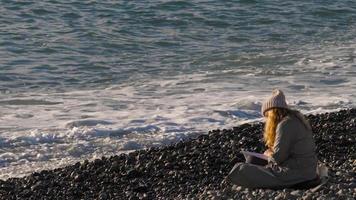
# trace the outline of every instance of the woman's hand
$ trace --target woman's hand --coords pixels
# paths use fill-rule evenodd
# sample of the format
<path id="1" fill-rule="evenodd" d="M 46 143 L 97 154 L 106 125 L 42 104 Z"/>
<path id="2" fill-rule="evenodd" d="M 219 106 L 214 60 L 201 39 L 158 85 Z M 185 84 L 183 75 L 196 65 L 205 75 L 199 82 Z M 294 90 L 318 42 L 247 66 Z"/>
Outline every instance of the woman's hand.
<path id="1" fill-rule="evenodd" d="M 273 152 L 269 149 L 267 149 L 263 154 L 270 157 L 271 156 Z"/>

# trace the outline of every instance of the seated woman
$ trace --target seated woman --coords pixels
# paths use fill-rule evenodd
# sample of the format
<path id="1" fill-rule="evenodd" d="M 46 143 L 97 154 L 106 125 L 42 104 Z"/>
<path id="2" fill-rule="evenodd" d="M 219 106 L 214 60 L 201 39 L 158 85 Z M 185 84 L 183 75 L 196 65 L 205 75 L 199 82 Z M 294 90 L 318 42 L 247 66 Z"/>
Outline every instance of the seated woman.
<path id="1" fill-rule="evenodd" d="M 317 158 L 315 152 L 315 144 L 312 135 L 312 131 L 310 125 L 303 115 L 299 112 L 288 108 L 283 92 L 279 90 L 274 90 L 271 97 L 264 102 L 262 109 L 262 113 L 266 120 L 264 135 L 264 139 L 267 149 L 264 154 L 269 156 L 267 166 L 261 166 L 248 163 L 237 163 L 226 177 L 226 181 L 240 186 L 252 188 L 269 188 L 273 189 L 286 188 L 305 181 L 317 179 Z"/>

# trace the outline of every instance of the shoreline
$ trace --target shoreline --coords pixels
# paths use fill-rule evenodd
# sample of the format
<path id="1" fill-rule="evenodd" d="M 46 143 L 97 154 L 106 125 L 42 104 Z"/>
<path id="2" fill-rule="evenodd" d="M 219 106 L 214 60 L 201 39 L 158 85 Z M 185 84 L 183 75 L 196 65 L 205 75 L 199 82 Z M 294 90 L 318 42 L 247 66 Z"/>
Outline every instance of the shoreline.
<path id="1" fill-rule="evenodd" d="M 166 146 L 151 148 L 94 160 L 90 162 L 86 160 L 76 164 L 52 170 L 45 170 L 20 178 L 10 178 L 6 180 L 0 180 L 0 199 L 61 199 L 65 198 L 82 199 L 202 199 L 209 199 L 213 198 L 222 199 L 230 198 L 235 199 L 315 199 L 319 198 L 324 199 L 356 199 L 356 108 L 336 112 L 311 115 L 307 116 L 313 128 L 315 142 L 317 147 L 316 151 L 320 162 L 324 162 L 329 168 L 329 181 L 316 192 L 290 189 L 278 190 L 247 189 L 239 187 L 234 190 L 222 186 L 221 182 L 236 162 L 244 162 L 243 156 L 239 153 L 241 149 L 258 152 L 263 152 L 262 133 L 263 124 L 261 122 L 240 125 L 231 129 L 215 130 L 191 139 Z"/>

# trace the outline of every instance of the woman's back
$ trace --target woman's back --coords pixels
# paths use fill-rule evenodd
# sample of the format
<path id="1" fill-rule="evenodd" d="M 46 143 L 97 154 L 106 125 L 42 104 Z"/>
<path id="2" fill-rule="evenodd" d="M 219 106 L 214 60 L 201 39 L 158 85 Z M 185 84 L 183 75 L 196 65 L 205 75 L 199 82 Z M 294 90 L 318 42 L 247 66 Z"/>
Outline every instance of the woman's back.
<path id="1" fill-rule="evenodd" d="M 278 134 L 287 134 L 290 139 L 290 145 L 287 154 L 289 155 L 285 162 L 281 163 L 281 167 L 285 166 L 292 169 L 300 170 L 302 175 L 307 177 L 311 177 L 316 176 L 317 158 L 315 152 L 315 145 L 311 129 L 303 123 L 301 119 L 294 115 L 289 115 L 282 120 L 278 126 L 277 131 L 281 132 Z"/>

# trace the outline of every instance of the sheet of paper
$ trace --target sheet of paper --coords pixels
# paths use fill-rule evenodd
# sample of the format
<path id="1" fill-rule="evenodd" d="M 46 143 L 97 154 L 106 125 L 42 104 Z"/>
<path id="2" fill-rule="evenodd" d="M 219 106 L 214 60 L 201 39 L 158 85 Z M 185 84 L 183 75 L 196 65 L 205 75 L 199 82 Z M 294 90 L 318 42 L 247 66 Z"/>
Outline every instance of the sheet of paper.
<path id="1" fill-rule="evenodd" d="M 266 160 L 268 160 L 268 156 L 267 156 L 263 154 L 252 152 L 245 151 L 241 151 L 241 152 L 244 156 L 246 160 L 247 156 L 253 156 Z"/>

